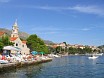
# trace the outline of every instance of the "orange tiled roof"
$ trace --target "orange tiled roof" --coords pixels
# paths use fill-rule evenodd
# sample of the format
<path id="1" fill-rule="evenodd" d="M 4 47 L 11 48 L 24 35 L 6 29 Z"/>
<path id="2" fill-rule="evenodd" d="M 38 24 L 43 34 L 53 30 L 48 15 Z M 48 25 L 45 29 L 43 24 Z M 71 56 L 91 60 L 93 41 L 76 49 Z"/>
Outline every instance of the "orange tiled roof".
<path id="1" fill-rule="evenodd" d="M 56 45 L 51 46 L 54 48 L 59 47 Z"/>
<path id="2" fill-rule="evenodd" d="M 0 32 L 0 36 L 1 36 L 6 32 Z"/>
<path id="3" fill-rule="evenodd" d="M 26 44 L 27 41 L 23 40 L 25 41 L 22 41 L 22 43 Z"/>
<path id="4" fill-rule="evenodd" d="M 11 36 L 10 41 L 15 41 L 18 37 L 12 37 Z"/>

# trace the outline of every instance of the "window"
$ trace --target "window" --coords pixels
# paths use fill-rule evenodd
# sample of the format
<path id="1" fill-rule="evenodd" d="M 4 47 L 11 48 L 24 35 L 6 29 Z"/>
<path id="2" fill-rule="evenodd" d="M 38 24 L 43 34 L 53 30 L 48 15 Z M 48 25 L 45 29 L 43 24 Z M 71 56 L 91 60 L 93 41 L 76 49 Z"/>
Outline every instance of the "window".
<path id="1" fill-rule="evenodd" d="M 16 45 L 17 46 L 18 46 L 17 42 Z"/>
<path id="2" fill-rule="evenodd" d="M 24 45 L 21 46 L 24 47 Z"/>

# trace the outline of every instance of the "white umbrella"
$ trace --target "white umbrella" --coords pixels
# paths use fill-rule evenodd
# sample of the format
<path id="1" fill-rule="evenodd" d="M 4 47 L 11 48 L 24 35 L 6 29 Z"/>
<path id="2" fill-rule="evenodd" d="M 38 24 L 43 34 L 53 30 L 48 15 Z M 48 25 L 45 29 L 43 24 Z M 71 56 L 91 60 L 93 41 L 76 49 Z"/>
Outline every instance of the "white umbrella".
<path id="1" fill-rule="evenodd" d="M 6 46 L 2 49 L 7 50 L 14 50 L 18 51 L 20 50 L 12 46 Z"/>

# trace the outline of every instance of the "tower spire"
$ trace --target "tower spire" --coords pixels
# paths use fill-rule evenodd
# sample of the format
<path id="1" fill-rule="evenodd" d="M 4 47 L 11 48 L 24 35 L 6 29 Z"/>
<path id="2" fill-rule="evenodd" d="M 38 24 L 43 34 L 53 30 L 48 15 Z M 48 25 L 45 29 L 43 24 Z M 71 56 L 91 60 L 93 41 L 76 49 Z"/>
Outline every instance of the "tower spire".
<path id="1" fill-rule="evenodd" d="M 16 18 L 14 25 L 12 26 L 19 26 L 17 24 L 17 20 Z"/>
<path id="2" fill-rule="evenodd" d="M 16 18 L 14 25 L 12 27 L 12 32 L 11 37 L 19 37 L 18 33 L 18 29 L 19 29 L 17 24 L 17 20 Z"/>

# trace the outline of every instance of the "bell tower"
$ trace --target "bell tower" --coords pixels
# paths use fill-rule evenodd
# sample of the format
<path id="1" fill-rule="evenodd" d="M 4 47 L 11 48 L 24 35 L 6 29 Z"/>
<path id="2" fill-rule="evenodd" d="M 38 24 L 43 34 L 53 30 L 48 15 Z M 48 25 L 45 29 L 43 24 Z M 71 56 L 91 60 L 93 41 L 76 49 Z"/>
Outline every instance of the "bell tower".
<path id="1" fill-rule="evenodd" d="M 12 27 L 12 32 L 11 37 L 19 37 L 18 32 L 19 27 L 18 29 L 17 19 Z"/>

